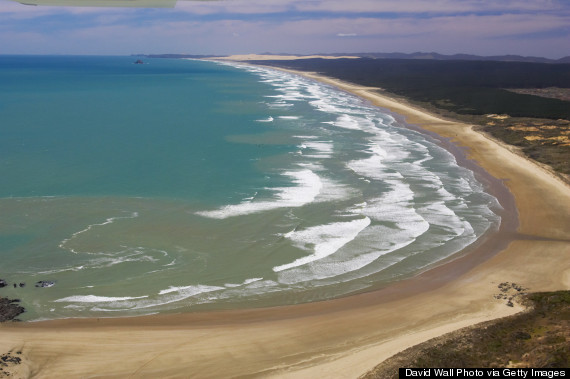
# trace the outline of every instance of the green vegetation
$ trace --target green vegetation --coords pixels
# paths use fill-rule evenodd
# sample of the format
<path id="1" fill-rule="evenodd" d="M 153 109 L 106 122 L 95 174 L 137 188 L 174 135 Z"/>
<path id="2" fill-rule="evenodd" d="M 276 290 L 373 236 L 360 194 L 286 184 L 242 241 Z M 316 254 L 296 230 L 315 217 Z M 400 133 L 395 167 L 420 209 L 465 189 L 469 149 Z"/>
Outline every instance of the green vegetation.
<path id="1" fill-rule="evenodd" d="M 383 378 L 398 378 L 398 367 L 423 368 L 489 368 L 512 367 L 557 368 L 570 367 L 570 291 L 560 291 L 529 294 L 526 298 L 530 309 L 524 313 L 495 321 L 484 323 L 437 338 L 406 350 L 385 361 L 363 377 L 364 379 Z"/>
<path id="2" fill-rule="evenodd" d="M 493 113 L 505 113 L 513 117 L 534 117 L 554 119 L 570 119 L 570 103 L 561 100 L 511 92 L 504 88 L 538 88 L 555 87 L 570 88 L 570 64 L 559 64 L 483 61 L 448 61 L 393 59 L 374 59 L 363 58 L 330 60 L 318 59 L 307 59 L 291 61 L 257 61 L 253 63 L 269 65 L 319 73 L 366 86 L 379 87 L 388 92 L 408 98 L 414 101 L 429 103 L 433 105 L 455 113 L 479 115 Z"/>
<path id="3" fill-rule="evenodd" d="M 522 118 L 512 118 L 495 120 L 487 118 L 484 120 L 480 120 L 473 122 L 485 125 L 481 128 L 496 138 L 512 145 L 519 147 L 524 154 L 533 159 L 549 166 L 559 173 L 570 176 L 570 121 L 566 120 L 554 120 Z"/>

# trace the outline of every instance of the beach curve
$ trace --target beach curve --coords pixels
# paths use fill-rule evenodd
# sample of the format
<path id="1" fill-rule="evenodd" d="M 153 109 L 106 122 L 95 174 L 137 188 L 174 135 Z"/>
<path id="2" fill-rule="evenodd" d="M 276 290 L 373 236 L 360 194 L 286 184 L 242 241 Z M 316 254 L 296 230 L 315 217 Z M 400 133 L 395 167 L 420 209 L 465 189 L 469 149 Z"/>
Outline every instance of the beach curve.
<path id="1" fill-rule="evenodd" d="M 509 307 L 493 297 L 500 283 L 506 281 L 519 283 L 533 291 L 569 288 L 570 262 L 563 259 L 570 251 L 570 192 L 569 187 L 531 162 L 509 151 L 467 125 L 442 119 L 377 93 L 371 88 L 354 85 L 318 75 L 296 72 L 301 75 L 333 85 L 367 99 L 374 104 L 405 117 L 406 122 L 435 133 L 467 149 L 468 156 L 493 176 L 502 180 L 513 194 L 518 212 L 518 230 L 502 229 L 486 249 L 501 251 L 491 257 L 485 255 L 479 245 L 470 254 L 383 290 L 322 302 L 274 308 L 142 317 L 138 318 L 61 320 L 34 323 L 8 324 L 0 326 L 0 352 L 21 349 L 27 372 L 37 377 L 90 377 L 217 377 L 250 376 L 354 378 L 364 373 L 386 358 L 408 347 L 453 330 L 479 322 L 515 313 L 520 307 Z"/>

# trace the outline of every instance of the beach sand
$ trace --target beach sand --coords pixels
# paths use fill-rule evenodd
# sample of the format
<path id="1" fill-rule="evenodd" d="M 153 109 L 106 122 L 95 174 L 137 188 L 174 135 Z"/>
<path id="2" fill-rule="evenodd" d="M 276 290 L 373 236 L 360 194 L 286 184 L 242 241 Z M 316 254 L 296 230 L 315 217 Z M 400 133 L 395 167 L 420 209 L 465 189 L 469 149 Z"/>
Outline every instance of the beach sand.
<path id="1" fill-rule="evenodd" d="M 459 258 L 381 290 L 323 302 L 263 309 L 207 312 L 114 319 L 77 319 L 27 323 L 8 323 L 0 326 L 0 353 L 21 351 L 22 362 L 15 377 L 25 377 L 29 374 L 39 378 L 67 377 L 163 378 L 172 377 L 216 378 L 242 377 L 326 378 L 356 378 L 395 353 L 436 336 L 483 321 L 514 314 L 523 308 L 518 305 L 508 307 L 505 300 L 495 299 L 500 282 L 514 282 L 533 291 L 570 289 L 570 188 L 554 176 L 467 125 L 438 118 L 421 110 L 378 94 L 372 89 L 306 73 L 301 74 L 333 85 L 367 99 L 376 105 L 402 116 L 409 123 L 435 133 L 465 149 L 468 157 L 505 184 L 513 195 L 505 194 L 501 184 L 489 180 L 490 188 L 503 203 L 505 209 L 501 230 Z"/>

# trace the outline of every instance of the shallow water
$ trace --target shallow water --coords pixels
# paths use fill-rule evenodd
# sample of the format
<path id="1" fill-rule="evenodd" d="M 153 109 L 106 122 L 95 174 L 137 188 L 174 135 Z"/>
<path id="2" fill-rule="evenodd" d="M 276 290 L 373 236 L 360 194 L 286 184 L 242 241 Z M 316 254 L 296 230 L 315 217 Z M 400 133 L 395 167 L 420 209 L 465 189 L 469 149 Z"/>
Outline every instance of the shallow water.
<path id="1" fill-rule="evenodd" d="M 1 277 L 12 282 L 27 282 L 25 288 L 5 289 L 1 295 L 22 298 L 27 319 L 74 317 L 109 317 L 201 309 L 290 304 L 332 298 L 403 279 L 459 251 L 499 226 L 498 204 L 467 169 L 459 166 L 453 156 L 428 137 L 401 126 L 394 118 L 354 96 L 325 85 L 290 74 L 262 68 L 188 60 L 150 60 L 144 65 L 134 65 L 131 57 L 0 57 L 0 176 L 0 241 Z M 49 288 L 34 288 L 33 282 L 52 279 L 57 284 Z"/>

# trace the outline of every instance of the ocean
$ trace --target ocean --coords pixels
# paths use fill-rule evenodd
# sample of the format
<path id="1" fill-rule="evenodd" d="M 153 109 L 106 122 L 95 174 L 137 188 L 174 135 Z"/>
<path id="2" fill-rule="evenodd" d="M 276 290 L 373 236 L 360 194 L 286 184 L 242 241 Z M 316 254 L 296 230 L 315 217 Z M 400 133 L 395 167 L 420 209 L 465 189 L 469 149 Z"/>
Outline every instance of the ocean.
<path id="1" fill-rule="evenodd" d="M 21 319 L 36 320 L 76 317 L 119 317 L 161 313 L 283 305 L 323 300 L 378 288 L 414 275 L 449 258 L 500 227 L 500 206 L 470 170 L 457 164 L 456 158 L 435 140 L 409 128 L 384 111 L 349 93 L 293 74 L 245 65 L 192 60 L 148 59 L 137 65 L 134 57 L 0 56 L 0 278 L 25 285 L 0 289 L 0 296 L 20 299 L 27 311 Z M 50 287 L 35 287 L 40 280 Z"/>

